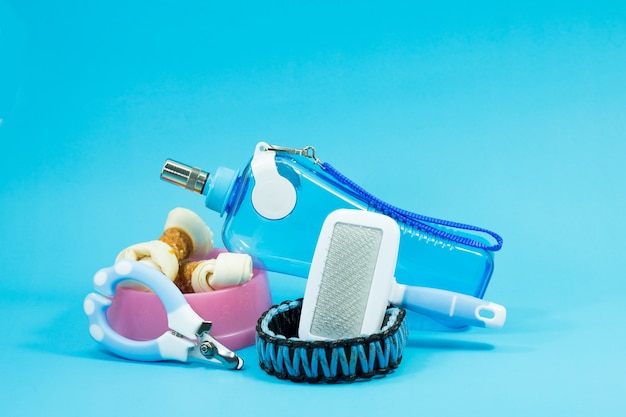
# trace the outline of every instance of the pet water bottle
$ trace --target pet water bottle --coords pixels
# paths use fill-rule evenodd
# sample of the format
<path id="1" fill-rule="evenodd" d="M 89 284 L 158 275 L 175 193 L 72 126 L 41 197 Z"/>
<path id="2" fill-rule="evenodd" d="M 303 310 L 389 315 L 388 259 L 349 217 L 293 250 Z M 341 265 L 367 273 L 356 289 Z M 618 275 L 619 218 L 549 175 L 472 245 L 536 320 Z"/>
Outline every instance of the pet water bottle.
<path id="1" fill-rule="evenodd" d="M 204 195 L 206 207 L 225 216 L 222 232 L 223 243 L 229 251 L 249 254 L 267 270 L 307 278 L 318 237 L 325 219 L 331 212 L 339 208 L 358 209 L 383 212 L 396 220 L 402 230 L 395 276 L 399 283 L 448 290 L 482 298 L 493 271 L 493 251 L 500 248 L 502 241 L 499 236 L 484 229 L 428 218 L 415 222 L 401 210 L 376 199 L 316 157 L 314 148 L 308 147 L 302 149 L 277 147 L 260 141 L 250 162 L 239 172 L 222 166 L 211 173 L 171 160 L 166 160 L 161 173 L 162 179 Z M 499 240 L 496 245 L 489 246 L 483 236 L 485 232 Z M 409 321 L 415 329 L 416 319 Z"/>

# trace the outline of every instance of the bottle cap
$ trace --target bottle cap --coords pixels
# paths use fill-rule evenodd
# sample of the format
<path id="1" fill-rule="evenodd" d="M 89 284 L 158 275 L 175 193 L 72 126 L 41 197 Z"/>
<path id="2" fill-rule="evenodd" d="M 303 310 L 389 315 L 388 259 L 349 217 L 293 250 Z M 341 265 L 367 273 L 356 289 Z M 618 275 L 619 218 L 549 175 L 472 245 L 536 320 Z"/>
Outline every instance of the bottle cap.
<path id="1" fill-rule="evenodd" d="M 221 214 L 225 212 L 236 179 L 238 175 L 237 171 L 224 167 L 219 167 L 213 175 L 210 176 L 205 188 L 204 193 L 206 197 L 205 203 L 206 207 Z"/>

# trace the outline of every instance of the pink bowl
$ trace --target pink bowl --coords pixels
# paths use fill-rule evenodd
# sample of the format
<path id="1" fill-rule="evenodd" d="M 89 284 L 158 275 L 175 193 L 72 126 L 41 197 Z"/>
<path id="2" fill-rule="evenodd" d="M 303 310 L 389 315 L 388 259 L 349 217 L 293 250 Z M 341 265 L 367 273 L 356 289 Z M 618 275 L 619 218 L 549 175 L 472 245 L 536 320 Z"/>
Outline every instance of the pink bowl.
<path id="1" fill-rule="evenodd" d="M 258 319 L 272 304 L 271 296 L 266 271 L 255 269 L 251 280 L 244 284 L 212 292 L 184 294 L 185 298 L 196 313 L 204 319 L 212 322 L 211 335 L 231 350 L 235 350 L 255 344 L 256 324 Z M 159 298 L 153 293 L 122 286 L 118 286 L 111 305 L 107 311 L 107 318 L 111 327 L 122 336 L 136 340 L 148 340 L 156 338 L 168 331 L 167 316 L 165 309 Z M 210 256 L 214 257 L 225 250 L 216 250 Z"/>

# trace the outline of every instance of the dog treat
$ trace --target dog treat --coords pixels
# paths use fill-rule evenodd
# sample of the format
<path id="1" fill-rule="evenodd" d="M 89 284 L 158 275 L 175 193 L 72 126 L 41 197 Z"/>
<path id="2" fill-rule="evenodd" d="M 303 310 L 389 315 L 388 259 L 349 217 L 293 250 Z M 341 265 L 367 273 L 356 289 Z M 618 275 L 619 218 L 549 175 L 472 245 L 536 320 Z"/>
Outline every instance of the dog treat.
<path id="1" fill-rule="evenodd" d="M 168 215 L 162 235 L 156 240 L 133 245 L 125 249 L 117 256 L 116 261 L 123 259 L 130 259 L 145 263 L 160 271 L 174 282 L 179 272 L 179 263 L 188 259 L 199 259 L 204 258 L 213 250 L 213 236 L 211 231 L 199 216 L 191 210 L 180 208 L 174 208 Z"/>
<path id="2" fill-rule="evenodd" d="M 213 235 L 210 229 L 196 213 L 190 210 L 182 208 L 174 208 L 168 215 L 164 228 L 164 233 L 161 238 L 167 239 L 168 229 L 179 229 L 186 234 L 186 238 L 191 239 L 191 250 L 187 257 L 178 260 L 181 261 L 188 258 L 193 259 L 201 259 L 206 257 L 213 249 Z"/>
<path id="3" fill-rule="evenodd" d="M 247 254 L 229 253 L 221 253 L 214 259 L 199 261 L 190 261 L 181 263 L 178 275 L 174 282 L 183 293 L 194 292 L 204 292 L 216 290 L 245 283 L 250 280 L 253 274 L 251 257 Z"/>
<path id="4" fill-rule="evenodd" d="M 135 244 L 123 250 L 116 258 L 116 262 L 125 259 L 135 260 L 146 264 L 158 270 L 171 279 L 174 280 L 178 272 L 179 265 L 178 260 L 169 245 L 159 240 Z"/>

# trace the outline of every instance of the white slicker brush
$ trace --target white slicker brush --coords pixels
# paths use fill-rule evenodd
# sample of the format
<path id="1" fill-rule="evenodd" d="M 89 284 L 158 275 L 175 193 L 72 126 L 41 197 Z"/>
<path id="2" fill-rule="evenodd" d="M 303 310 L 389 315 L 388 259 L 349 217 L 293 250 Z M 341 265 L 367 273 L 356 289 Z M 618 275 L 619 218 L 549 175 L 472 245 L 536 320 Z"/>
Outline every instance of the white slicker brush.
<path id="1" fill-rule="evenodd" d="M 319 339 L 353 337 L 370 333 L 379 328 L 387 302 L 428 316 L 454 326 L 502 327 L 506 319 L 506 309 L 500 305 L 468 295 L 440 289 L 398 284 L 393 276 L 396 264 L 399 245 L 400 229 L 394 220 L 382 214 L 358 210 L 339 209 L 331 213 L 324 222 L 312 262 L 303 302 L 299 332 L 300 338 Z"/>

